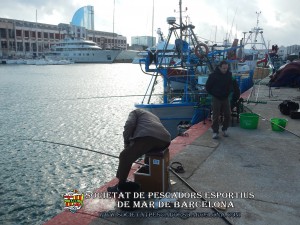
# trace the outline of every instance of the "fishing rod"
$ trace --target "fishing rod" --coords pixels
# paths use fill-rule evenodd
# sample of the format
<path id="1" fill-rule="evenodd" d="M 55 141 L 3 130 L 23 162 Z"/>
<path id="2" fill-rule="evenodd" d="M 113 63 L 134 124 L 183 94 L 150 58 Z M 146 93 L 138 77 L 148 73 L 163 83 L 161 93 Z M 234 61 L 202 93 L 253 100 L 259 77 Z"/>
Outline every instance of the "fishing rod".
<path id="1" fill-rule="evenodd" d="M 272 119 L 269 119 L 259 114 L 257 114 L 258 116 L 265 120 L 266 120 L 272 124 L 277 126 L 281 128 L 282 129 L 283 129 L 288 132 L 299 138 L 300 138 L 300 135 L 297 134 L 282 126 L 273 122 L 273 121 L 270 120 Z M 254 113 L 249 107 L 245 106 L 243 107 L 247 108 L 251 113 Z"/>
<path id="2" fill-rule="evenodd" d="M 196 193 L 199 193 L 194 189 L 196 188 L 194 188 L 184 179 L 176 172 L 170 167 L 168 169 L 178 178 L 191 190 Z M 234 224 L 225 217 L 226 216 L 222 216 L 220 217 L 227 223 L 225 224 L 232 225 Z M 210 208 L 217 213 L 219 213 L 220 215 L 224 214 L 222 212 L 215 207 Z M 200 199 L 203 201 L 207 202 L 207 200 L 205 198 L 201 197 Z"/>
<path id="3" fill-rule="evenodd" d="M 275 123 L 269 119 L 259 114 L 257 114 L 259 117 L 265 120 L 266 120 L 272 124 L 277 126 L 282 129 L 294 135 L 299 138 L 300 138 L 300 136 L 297 134 L 284 127 L 280 125 Z M 251 96 L 254 89 L 253 87 L 251 91 L 251 92 L 248 97 L 247 100 L 248 104 L 249 103 L 253 102 L 249 100 L 250 96 Z M 256 101 L 254 102 L 259 103 L 267 104 L 266 103 L 266 102 L 261 101 L 257 101 L 258 97 L 258 93 L 257 92 Z M 254 113 L 249 107 L 245 106 L 243 106 L 247 109 L 252 113 Z M 259 88 L 260 86 L 260 81 L 259 83 Z M 275 101 L 277 100 L 272 100 Z M 259 93 L 259 90 L 258 91 Z"/>
<path id="4" fill-rule="evenodd" d="M 88 151 L 104 155 L 114 158 L 118 158 L 120 157 L 111 154 L 87 148 L 77 146 L 73 145 L 67 144 L 51 141 L 35 139 L 31 139 L 21 138 L 19 139 L 15 139 L 17 140 L 30 141 L 35 142 L 39 142 L 52 144 L 64 146 Z M 194 192 L 197 193 L 197 191 L 186 181 L 177 173 L 169 166 L 168 169 L 177 177 L 189 188 Z M 225 217 L 221 217 L 227 224 L 232 225 L 234 225 Z M 220 214 L 223 214 L 217 208 L 213 207 L 212 210 Z M 142 163 L 135 161 L 134 163 L 145 166 L 149 166 L 148 164 Z M 206 201 L 207 201 L 206 199 L 202 197 L 201 200 Z"/>
<path id="5" fill-rule="evenodd" d="M 99 151 L 98 151 L 91 149 L 77 146 L 73 145 L 67 144 L 56 142 L 44 140 L 34 139 L 29 139 L 28 139 L 21 138 L 17 140 L 21 140 L 26 141 L 39 142 L 53 144 L 63 146 L 70 147 L 74 148 L 88 151 L 104 155 L 114 158 L 118 158 L 119 160 L 119 157 L 111 154 Z M 134 163 L 145 166 L 149 166 L 146 164 L 135 161 Z"/>

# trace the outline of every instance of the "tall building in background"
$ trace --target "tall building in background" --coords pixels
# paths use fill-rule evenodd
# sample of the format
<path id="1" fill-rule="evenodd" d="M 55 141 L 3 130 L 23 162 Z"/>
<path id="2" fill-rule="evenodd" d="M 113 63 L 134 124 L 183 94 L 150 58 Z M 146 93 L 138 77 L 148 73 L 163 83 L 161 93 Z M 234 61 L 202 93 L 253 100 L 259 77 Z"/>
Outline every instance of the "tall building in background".
<path id="1" fill-rule="evenodd" d="M 89 5 L 90 6 L 85 6 L 78 9 L 73 16 L 71 23 L 71 25 L 80 26 L 80 27 L 84 27 L 89 30 L 94 30 L 94 7 Z"/>
<path id="2" fill-rule="evenodd" d="M 75 13 L 70 24 L 66 24 L 62 23 L 55 25 L 19 20 L 3 18 L 0 18 L 0 58 L 17 58 L 24 57 L 29 58 L 42 56 L 44 52 L 47 52 L 51 50 L 51 46 L 56 44 L 66 37 L 72 36 L 73 38 L 84 39 L 96 42 L 102 49 L 116 49 L 127 50 L 127 39 L 126 37 L 113 32 L 98 31 L 94 30 L 94 6 L 85 6 L 78 9 Z"/>

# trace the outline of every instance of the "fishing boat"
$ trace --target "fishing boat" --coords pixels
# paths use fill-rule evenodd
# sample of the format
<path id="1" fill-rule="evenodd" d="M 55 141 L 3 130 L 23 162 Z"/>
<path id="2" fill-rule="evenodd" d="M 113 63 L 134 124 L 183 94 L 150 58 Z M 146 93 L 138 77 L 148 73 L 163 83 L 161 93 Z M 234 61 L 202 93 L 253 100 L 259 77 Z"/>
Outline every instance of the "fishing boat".
<path id="1" fill-rule="evenodd" d="M 198 80 L 197 67 L 202 63 L 211 70 L 213 69 L 202 47 L 207 48 L 205 44 L 199 42 L 193 30 L 195 27 L 190 24 L 183 24 L 182 19 L 181 0 L 179 1 L 180 15 L 180 21 L 177 25 L 175 17 L 168 17 L 167 21 L 170 26 L 168 36 L 164 43 L 162 51 L 153 58 L 153 54 L 149 52 L 144 59 L 140 59 L 140 63 L 144 65 L 144 73 L 152 73 L 152 78 L 141 104 L 135 104 L 135 107 L 147 110 L 157 115 L 165 126 L 170 132 L 173 137 L 177 136 L 177 127 L 179 124 L 196 123 L 208 117 L 210 106 L 204 102 L 207 95 L 203 88 L 203 84 L 198 84 Z M 152 102 L 154 88 L 159 77 L 162 77 L 163 87 L 162 102 Z M 170 58 L 168 53 L 170 41 L 173 36 L 177 37 L 175 43 L 173 51 L 173 56 L 175 60 L 169 59 L 170 64 L 163 60 L 167 57 Z M 171 88 L 171 82 L 183 83 L 183 88 L 179 90 L 175 90 Z M 200 57 L 196 56 L 195 49 L 199 52 Z"/>
<path id="2" fill-rule="evenodd" d="M 185 25 L 182 21 L 182 1 L 179 0 L 179 6 L 180 20 L 178 24 L 175 17 L 168 17 L 167 22 L 169 25 L 169 33 L 159 57 L 157 53 L 155 60 L 150 51 L 146 57 L 140 60 L 140 64 L 144 64 L 143 71 L 145 73 L 151 74 L 152 78 L 141 103 L 135 105 L 136 108 L 140 108 L 151 112 L 158 116 L 162 122 L 169 131 L 174 139 L 178 134 L 178 127 L 183 124 L 188 124 L 192 125 L 205 120 L 210 114 L 211 102 L 210 97 L 205 89 L 205 84 L 209 74 L 214 71 L 216 64 L 225 59 L 230 63 L 237 63 L 236 54 L 237 49 L 242 47 L 237 45 L 217 50 L 209 49 L 209 46 L 199 40 L 193 30 L 195 26 L 186 22 Z M 164 63 L 164 58 L 169 56 L 167 55 L 170 43 L 173 36 L 175 36 L 174 59 L 169 59 L 170 63 Z M 156 96 L 154 96 L 154 87 L 158 84 L 157 79 L 162 79 L 163 88 L 160 100 L 158 102 Z M 249 81 L 253 79 L 250 76 L 243 80 L 243 87 L 248 88 L 253 84 Z M 238 83 L 242 82 L 239 75 L 237 77 Z"/>
<path id="3" fill-rule="evenodd" d="M 120 53 L 122 51 L 118 49 L 106 50 L 103 49 L 95 43 L 95 42 L 83 39 L 79 39 L 71 37 L 67 37 L 61 41 L 56 44 L 54 44 L 49 52 L 45 53 L 45 57 L 48 59 L 57 60 L 68 60 L 75 63 L 112 63 Z"/>

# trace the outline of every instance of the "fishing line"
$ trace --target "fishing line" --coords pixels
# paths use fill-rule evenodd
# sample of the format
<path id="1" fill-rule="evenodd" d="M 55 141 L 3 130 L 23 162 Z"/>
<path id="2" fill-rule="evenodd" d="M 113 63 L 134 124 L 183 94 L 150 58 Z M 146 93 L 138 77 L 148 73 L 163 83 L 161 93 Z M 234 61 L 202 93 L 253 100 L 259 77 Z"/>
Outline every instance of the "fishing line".
<path id="1" fill-rule="evenodd" d="M 85 97 L 73 99 L 66 99 L 69 100 L 76 100 L 80 99 L 78 100 L 84 99 L 99 99 L 114 98 L 119 98 L 134 97 L 138 97 L 149 96 L 151 95 L 146 95 L 142 94 L 144 95 L 123 95 L 107 96 L 101 96 L 91 97 L 87 97 L 85 98 Z M 152 95 L 158 96 L 165 95 L 163 94 L 154 94 Z"/>
<path id="2" fill-rule="evenodd" d="M 119 98 L 136 97 L 142 97 L 146 96 L 144 97 L 151 96 L 163 96 L 167 94 L 162 93 L 160 94 L 151 94 L 153 95 L 148 94 L 144 95 L 146 94 L 140 95 L 123 95 L 107 96 L 101 96 L 89 97 L 85 97 L 70 99 L 64 99 L 67 100 L 79 100 L 96 99 L 104 99 L 115 98 Z M 180 95 L 185 94 L 182 92 L 176 92 L 176 94 Z M 186 93 L 188 95 L 193 95 L 196 93 L 187 92 L 189 93 Z M 55 100 L 54 98 L 53 100 Z"/>
<path id="3" fill-rule="evenodd" d="M 150 99 L 151 95 L 147 95 L 147 94 L 149 91 L 151 84 L 153 83 L 154 86 L 154 80 L 153 82 L 154 76 L 152 76 L 147 88 L 144 96 L 142 102 L 143 105 L 144 103 L 144 99 L 145 101 L 146 96 L 149 96 Z"/>

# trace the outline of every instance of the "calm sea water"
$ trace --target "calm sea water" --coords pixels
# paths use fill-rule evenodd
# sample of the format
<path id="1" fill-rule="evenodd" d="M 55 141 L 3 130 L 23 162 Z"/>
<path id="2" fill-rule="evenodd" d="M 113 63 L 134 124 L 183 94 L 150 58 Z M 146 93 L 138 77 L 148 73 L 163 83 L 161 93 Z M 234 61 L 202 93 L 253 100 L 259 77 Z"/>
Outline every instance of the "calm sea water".
<path id="1" fill-rule="evenodd" d="M 128 95 L 143 95 L 151 77 L 141 73 L 139 65 L 127 64 L 75 64 L 73 65 L 42 66 L 28 65 L 0 65 L 0 196 L 1 200 L 0 209 L 0 224 L 41 224 L 63 210 L 63 202 L 62 195 L 71 189 L 77 189 L 82 192 L 91 191 L 112 179 L 115 175 L 118 160 L 114 158 L 95 153 L 66 146 L 71 145 L 109 153 L 118 156 L 123 146 L 122 132 L 124 123 L 129 113 L 134 107 L 134 103 L 141 102 L 142 97 L 124 97 Z M 39 141 L 62 143 L 63 145 Z M 106 96 L 121 96 L 104 98 Z"/>

